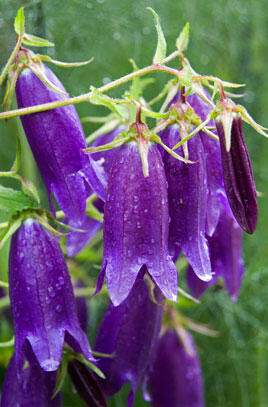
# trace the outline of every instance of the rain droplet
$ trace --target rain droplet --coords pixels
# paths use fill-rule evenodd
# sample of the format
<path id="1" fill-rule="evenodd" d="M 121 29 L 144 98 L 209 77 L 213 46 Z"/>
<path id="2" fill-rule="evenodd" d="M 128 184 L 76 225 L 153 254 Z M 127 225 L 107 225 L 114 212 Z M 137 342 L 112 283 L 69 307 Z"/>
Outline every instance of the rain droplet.
<path id="1" fill-rule="evenodd" d="M 58 283 L 62 286 L 65 284 L 64 279 L 61 275 L 58 279 Z"/>
<path id="2" fill-rule="evenodd" d="M 31 289 L 30 286 L 27 286 L 26 288 L 27 292 L 30 292 Z"/>
<path id="3" fill-rule="evenodd" d="M 62 310 L 62 305 L 60 304 L 59 303 L 56 307 L 56 312 L 60 313 Z"/>
<path id="4" fill-rule="evenodd" d="M 46 297 L 45 300 L 46 304 L 50 304 L 51 301 L 50 301 L 49 297 Z"/>
<path id="5" fill-rule="evenodd" d="M 48 294 L 50 298 L 54 298 L 55 296 L 55 291 L 53 287 L 51 286 L 49 286 L 47 290 L 48 292 Z"/>

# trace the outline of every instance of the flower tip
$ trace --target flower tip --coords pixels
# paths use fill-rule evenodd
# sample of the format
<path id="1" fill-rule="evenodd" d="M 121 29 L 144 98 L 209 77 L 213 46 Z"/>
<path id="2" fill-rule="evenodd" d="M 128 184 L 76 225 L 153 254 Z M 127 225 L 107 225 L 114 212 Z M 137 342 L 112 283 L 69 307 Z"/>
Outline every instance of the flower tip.
<path id="1" fill-rule="evenodd" d="M 56 360 L 52 358 L 48 359 L 46 359 L 41 361 L 40 364 L 41 367 L 44 371 L 49 372 L 56 371 L 58 369 L 60 362 L 59 360 Z"/>

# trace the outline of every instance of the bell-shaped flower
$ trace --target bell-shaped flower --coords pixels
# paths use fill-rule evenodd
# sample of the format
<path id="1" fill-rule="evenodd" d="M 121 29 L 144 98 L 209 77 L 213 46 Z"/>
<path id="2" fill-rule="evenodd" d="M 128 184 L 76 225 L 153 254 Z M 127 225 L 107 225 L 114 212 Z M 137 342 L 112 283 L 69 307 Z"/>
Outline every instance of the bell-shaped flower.
<path id="1" fill-rule="evenodd" d="M 32 219 L 27 219 L 12 237 L 9 261 L 9 291 L 14 322 L 15 344 L 15 357 L 17 366 L 20 370 L 23 364 L 22 351 L 25 341 L 28 341 L 41 367 L 46 371 L 53 371 L 57 369 L 60 363 L 65 335 L 69 336 L 77 346 L 78 351 L 83 353 L 90 360 L 94 360 L 87 338 L 79 324 L 73 290 L 70 278 L 63 254 L 56 238 L 42 227 L 38 222 Z"/>
<path id="2" fill-rule="evenodd" d="M 101 228 L 102 227 L 102 223 L 88 216 L 86 216 L 82 223 L 79 223 L 69 220 L 68 224 L 72 227 L 84 230 L 84 232 L 74 231 L 70 230 L 68 234 L 66 240 L 66 244 L 67 254 L 70 258 L 74 256 L 84 248 Z M 112 149 L 107 151 L 97 152 L 91 155 L 91 156 L 95 161 L 99 161 L 103 167 L 106 173 L 109 174 L 110 169 L 113 162 L 118 149 Z M 110 132 L 103 134 L 96 139 L 90 146 L 98 146 L 110 143 L 117 136 L 124 130 L 124 126 L 118 126 Z M 94 204 L 100 212 L 103 212 L 103 202 L 98 198 L 94 203 Z"/>
<path id="3" fill-rule="evenodd" d="M 56 372 L 45 372 L 39 365 L 31 350 L 28 355 L 26 365 L 21 372 L 17 367 L 15 357 L 13 356 L 10 361 L 7 369 L 5 378 L 2 389 L 1 407 L 13 407 L 17 406 L 24 407 L 61 407 L 61 394 L 59 393 L 52 400 L 56 382 Z"/>
<path id="4" fill-rule="evenodd" d="M 123 303 L 116 307 L 111 304 L 107 309 L 98 331 L 95 348 L 95 350 L 103 353 L 110 354 L 112 358 L 101 358 L 97 365 L 107 378 L 104 380 L 100 379 L 101 386 L 108 398 L 118 392 L 125 382 L 129 381 L 131 384 L 131 391 L 128 398 L 128 406 L 133 405 L 135 393 L 139 384 L 141 383 L 149 367 L 154 353 L 161 324 L 162 314 L 162 306 L 154 303 L 150 300 L 148 289 L 143 277 L 144 273 L 142 269 L 128 297 Z M 161 295 L 156 292 L 159 300 Z"/>
<path id="5" fill-rule="evenodd" d="M 208 192 L 206 164 L 204 147 L 200 135 L 198 133 L 188 141 L 189 158 L 194 164 L 186 164 L 176 159 L 166 152 L 162 153 L 168 185 L 169 214 L 171 219 L 169 229 L 169 246 L 170 254 L 175 257 L 177 252 L 181 250 L 200 279 L 208 282 L 211 278 L 211 267 L 207 240 L 205 235 L 206 233 L 206 223 Z M 179 126 L 175 124 L 164 129 L 160 134 L 163 143 L 172 149 L 180 140 L 180 135 Z M 174 151 L 180 155 L 183 155 L 182 145 Z"/>
<path id="6" fill-rule="evenodd" d="M 166 406 L 171 407 L 204 407 L 203 387 L 202 374 L 199 360 L 192 336 L 186 330 L 182 341 L 178 336 L 176 330 L 169 330 L 160 338 L 158 343 L 156 357 L 153 364 L 150 378 L 150 382 L 152 403 L 152 407 L 162 407 Z"/>
<path id="7" fill-rule="evenodd" d="M 29 143 L 47 190 L 51 208 L 53 210 L 51 195 L 53 193 L 60 207 L 71 220 L 78 222 L 83 220 L 86 206 L 86 199 L 92 188 L 100 198 L 105 199 L 106 178 L 103 168 L 81 150 L 87 147 L 83 130 L 80 120 L 74 105 L 70 105 L 38 113 L 21 116 L 21 120 Z M 44 73 L 48 80 L 66 94 L 60 94 L 50 89 L 28 68 L 24 69 L 20 74 L 16 84 L 16 92 L 18 107 L 23 108 L 49 102 L 62 100 L 68 96 L 62 84 L 50 69 L 42 65 Z"/>
<path id="8" fill-rule="evenodd" d="M 221 275 L 225 283 L 225 286 L 231 299 L 235 302 L 237 300 L 244 272 L 244 264 L 242 256 L 242 230 L 234 218 L 227 202 L 226 201 L 224 207 L 222 204 L 221 214 L 215 233 L 208 239 L 213 276 L 212 280 L 207 283 L 202 281 L 196 276 L 191 267 L 189 267 L 187 274 L 187 279 L 188 285 L 193 294 L 198 298 L 200 297 L 207 287 L 215 283 Z"/>
<path id="9" fill-rule="evenodd" d="M 252 169 L 249 156 L 244 138 L 242 126 L 242 118 L 235 115 L 233 118 L 231 130 L 231 144 L 229 152 L 226 148 L 224 129 L 221 121 L 216 121 L 217 129 L 220 141 L 223 171 L 225 188 L 229 203 L 235 218 L 243 230 L 251 234 L 253 233 L 257 225 L 258 214 L 257 197 L 256 189 L 254 181 Z"/>
<path id="10" fill-rule="evenodd" d="M 120 147 L 110 171 L 108 181 L 107 198 L 104 209 L 103 240 L 104 249 L 102 270 L 99 279 L 98 289 L 106 271 L 107 290 L 114 305 L 119 305 L 128 295 L 142 266 L 146 265 L 149 274 L 155 283 L 169 300 L 176 301 L 178 284 L 177 270 L 168 252 L 168 229 L 169 221 L 167 187 L 167 183 L 161 156 L 155 144 L 149 144 L 148 151 L 149 177 L 144 178 L 141 160 L 136 142 L 129 142 Z"/>

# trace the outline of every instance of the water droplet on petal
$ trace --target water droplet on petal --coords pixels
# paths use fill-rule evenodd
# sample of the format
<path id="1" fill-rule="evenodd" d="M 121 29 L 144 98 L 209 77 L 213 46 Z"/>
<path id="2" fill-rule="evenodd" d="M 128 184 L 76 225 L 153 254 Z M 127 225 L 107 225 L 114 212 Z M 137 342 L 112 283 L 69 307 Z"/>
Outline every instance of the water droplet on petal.
<path id="1" fill-rule="evenodd" d="M 59 303 L 56 307 L 56 312 L 60 313 L 62 310 L 62 305 L 60 304 Z"/>
<path id="2" fill-rule="evenodd" d="M 48 294 L 50 298 L 54 298 L 55 296 L 55 291 L 53 287 L 51 286 L 49 286 L 47 290 L 48 292 Z"/>

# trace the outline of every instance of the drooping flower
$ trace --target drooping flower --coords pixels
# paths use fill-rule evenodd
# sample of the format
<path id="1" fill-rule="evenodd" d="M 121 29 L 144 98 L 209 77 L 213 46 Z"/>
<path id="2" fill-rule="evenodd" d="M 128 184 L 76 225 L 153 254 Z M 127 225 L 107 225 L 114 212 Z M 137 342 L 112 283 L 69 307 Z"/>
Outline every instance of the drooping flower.
<path id="1" fill-rule="evenodd" d="M 231 208 L 235 218 L 243 230 L 251 234 L 253 233 L 257 225 L 258 214 L 257 197 L 256 189 L 254 181 L 252 169 L 243 133 L 241 117 L 235 116 L 232 121 L 231 136 L 231 146 L 230 151 L 226 150 L 224 130 L 221 121 L 216 121 L 217 130 L 220 141 L 224 180 L 227 197 Z"/>
<path id="2" fill-rule="evenodd" d="M 61 407 L 61 395 L 60 393 L 52 399 L 56 382 L 56 372 L 46 372 L 41 369 L 31 349 L 27 354 L 27 362 L 22 371 L 19 371 L 17 367 L 15 357 L 12 357 L 6 372 L 4 383 L 2 388 L 1 407 L 13 407 L 17 406 L 24 407 Z"/>
<path id="3" fill-rule="evenodd" d="M 102 167 L 81 150 L 86 147 L 84 132 L 74 105 L 70 105 L 38 113 L 22 116 L 21 120 L 29 143 L 47 189 L 50 205 L 52 209 L 51 193 L 54 195 L 60 207 L 71 220 L 78 222 L 83 220 L 86 206 L 86 199 L 90 192 L 91 188 L 105 201 L 106 178 Z M 16 92 L 18 107 L 21 108 L 64 99 L 68 97 L 67 92 L 64 96 L 51 90 L 27 67 L 20 74 L 16 86 Z M 46 77 L 59 89 L 66 92 L 63 86 L 51 70 L 44 65 L 41 65 Z"/>
<path id="4" fill-rule="evenodd" d="M 143 379 L 150 365 L 154 352 L 161 324 L 162 312 L 162 306 L 153 303 L 150 299 L 147 286 L 143 278 L 144 273 L 141 271 L 128 297 L 123 303 L 116 307 L 112 304 L 108 307 L 98 331 L 95 348 L 96 351 L 111 354 L 113 358 L 101 358 L 98 365 L 105 375 L 107 379 L 99 381 L 107 397 L 109 397 L 116 393 L 128 380 L 131 384 L 131 391 L 128 398 L 128 406 L 133 405 L 136 389 Z"/>
<path id="5" fill-rule="evenodd" d="M 221 214 L 215 233 L 208 240 L 212 267 L 212 271 L 214 274 L 212 280 L 207 283 L 202 282 L 194 273 L 190 266 L 187 273 L 187 279 L 188 285 L 194 295 L 199 298 L 208 286 L 215 284 L 219 277 L 223 277 L 228 294 L 233 301 L 237 300 L 241 283 L 244 273 L 244 264 L 242 256 L 242 230 L 234 218 L 229 207 L 228 202 L 225 202 L 221 207 Z"/>
<path id="6" fill-rule="evenodd" d="M 86 231 L 84 232 L 72 231 L 70 230 L 66 239 L 66 244 L 67 254 L 70 258 L 74 256 L 84 248 L 101 228 L 102 227 L 102 223 L 96 220 L 86 216 L 82 223 L 78 223 L 73 221 L 69 221 L 69 226 L 81 229 Z M 108 151 L 96 152 L 90 156 L 96 161 L 102 162 L 101 166 L 102 165 L 106 173 L 109 174 L 110 169 L 117 153 L 117 149 L 106 150 Z M 93 142 L 91 146 L 97 146 L 107 144 L 109 143 L 124 130 L 124 126 L 118 126 L 113 130 L 100 136 Z M 103 201 L 97 199 L 94 204 L 100 212 L 103 212 Z"/>
<path id="7" fill-rule="evenodd" d="M 200 135 L 196 134 L 193 138 L 188 141 L 188 146 L 189 156 L 193 164 L 186 164 L 177 160 L 166 152 L 162 153 L 168 185 L 169 214 L 171 219 L 169 229 L 169 248 L 171 256 L 175 256 L 180 249 L 182 251 L 200 279 L 207 281 L 211 279 L 211 267 L 206 236 L 207 199 L 208 195 L 207 177 L 205 155 L 203 144 Z M 173 148 L 180 140 L 179 126 L 175 124 L 162 131 L 160 135 L 162 140 L 168 147 Z M 178 154 L 182 155 L 182 146 L 175 150 Z"/>
<path id="8" fill-rule="evenodd" d="M 169 220 L 167 194 L 167 185 L 163 165 L 159 151 L 154 144 L 150 144 L 148 150 L 149 176 L 145 178 L 142 171 L 141 160 L 136 142 L 130 142 L 120 147 L 109 174 L 107 197 L 104 209 L 103 240 L 104 249 L 102 270 L 100 275 L 99 282 L 103 280 L 105 272 L 108 291 L 114 305 L 119 305 L 128 295 L 142 266 L 146 265 L 148 273 L 167 298 L 173 301 L 177 299 L 177 270 L 168 253 L 168 226 Z"/>
<path id="9" fill-rule="evenodd" d="M 63 344 L 66 336 L 71 338 L 77 346 L 78 351 L 83 353 L 88 360 L 94 360 L 87 338 L 80 326 L 77 315 L 74 294 L 64 257 L 57 240 L 36 221 L 32 219 L 27 219 L 12 237 L 9 261 L 9 291 L 14 322 L 15 342 L 15 359 L 19 370 L 23 365 L 22 352 L 24 344 L 28 341 L 41 367 L 46 371 L 53 371 L 57 369 L 60 363 Z"/>
<path id="10" fill-rule="evenodd" d="M 203 407 L 204 405 L 202 374 L 199 360 L 192 336 L 187 332 L 185 332 L 183 343 L 179 338 L 175 330 L 169 330 L 160 339 L 158 343 L 156 357 L 153 364 L 150 379 L 152 403 L 152 407 L 161 407 L 165 406 L 172 407 Z"/>

